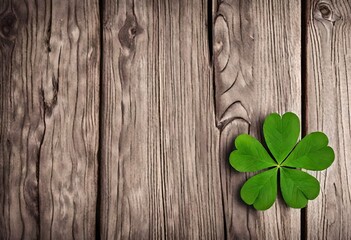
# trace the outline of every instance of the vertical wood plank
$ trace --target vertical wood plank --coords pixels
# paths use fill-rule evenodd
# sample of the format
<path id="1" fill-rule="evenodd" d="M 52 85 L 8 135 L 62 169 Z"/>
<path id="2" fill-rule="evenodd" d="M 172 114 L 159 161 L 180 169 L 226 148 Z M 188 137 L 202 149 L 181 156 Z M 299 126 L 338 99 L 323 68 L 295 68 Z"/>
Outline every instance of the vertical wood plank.
<path id="1" fill-rule="evenodd" d="M 218 147 L 218 131 L 215 126 L 214 116 L 213 85 L 211 76 L 207 27 L 208 21 L 206 1 L 127 1 L 106 0 L 104 4 L 103 69 L 102 126 L 101 207 L 101 239 L 206 239 L 223 238 L 223 222 L 219 174 Z"/>
<path id="2" fill-rule="evenodd" d="M 39 187 L 40 197 L 40 230 L 41 238 L 66 239 L 91 239 L 95 237 L 95 225 L 97 189 L 97 159 L 99 124 L 99 97 L 100 53 L 99 4 L 97 0 L 78 1 L 48 1 L 45 9 L 50 9 L 46 14 L 46 39 L 49 52 L 46 58 L 47 64 L 47 72 L 43 77 L 42 90 L 43 112 L 45 127 L 45 133 L 42 143 L 40 155 Z"/>
<path id="3" fill-rule="evenodd" d="M 240 198 L 239 191 L 246 178 L 244 174 L 235 172 L 228 164 L 228 156 L 233 147 L 233 143 L 236 136 L 241 133 L 248 133 L 261 139 L 262 122 L 266 115 L 272 112 L 281 112 L 292 111 L 300 115 L 301 107 L 301 86 L 300 41 L 301 37 L 300 28 L 300 0 L 288 1 L 224 0 L 226 1 L 214 1 L 214 36 L 213 45 L 214 53 L 216 117 L 217 126 L 221 132 L 220 143 L 221 179 L 225 217 L 225 230 L 228 238 L 249 239 L 300 239 L 300 211 L 288 208 L 279 196 L 278 200 L 270 210 L 259 212 L 250 207 L 246 207 Z"/>
<path id="4" fill-rule="evenodd" d="M 164 208 L 162 197 L 161 168 L 160 131 L 159 126 L 160 122 L 159 89 L 157 82 L 158 77 L 157 48 L 157 17 L 157 6 L 152 4 L 148 6 L 145 1 L 141 1 L 136 5 L 131 1 L 121 1 L 109 0 L 103 2 L 103 71 L 101 104 L 102 108 L 101 157 L 101 182 L 100 231 L 101 239 L 136 239 L 161 238 L 164 234 L 164 220 L 163 216 Z"/>
<path id="5" fill-rule="evenodd" d="M 46 54 L 37 43 L 38 38 L 43 40 L 43 33 L 36 36 L 36 32 L 43 31 L 43 27 L 37 24 L 38 19 L 43 20 L 39 14 L 33 12 L 34 6 L 30 4 L 22 6 L 18 1 L 1 1 L 0 2 L 0 112 L 0 197 L 0 239 L 34 239 L 39 237 L 39 224 L 38 167 L 41 143 L 44 133 L 44 122 L 40 105 L 42 103 L 40 94 L 41 72 L 45 67 L 45 62 L 38 61 Z"/>
<path id="6" fill-rule="evenodd" d="M 165 46 L 159 53 L 159 62 L 162 67 L 160 71 L 160 100 L 162 108 L 161 113 L 162 146 L 165 193 L 166 238 L 187 239 L 222 239 L 224 232 L 220 186 L 220 171 L 218 157 L 218 131 L 215 126 L 214 115 L 214 98 L 212 72 L 210 70 L 210 66 L 208 38 L 208 26 L 212 22 L 207 15 L 208 11 L 207 1 L 200 0 L 194 1 L 176 1 L 170 0 L 164 4 L 160 2 L 161 6 L 165 7 L 162 16 L 159 43 Z"/>
<path id="7" fill-rule="evenodd" d="M 6 239 L 49 239 L 91 239 L 95 237 L 95 217 L 97 185 L 97 165 L 99 94 L 99 61 L 100 57 L 99 36 L 99 22 L 98 1 L 90 0 L 86 1 L 1 1 L 0 8 L 1 86 L 0 90 L 1 104 L 1 170 L 1 202 L 0 235 Z"/>
<path id="8" fill-rule="evenodd" d="M 310 204 L 307 209 L 307 239 L 351 239 L 351 184 L 351 166 L 349 162 L 351 157 L 351 148 L 350 135 L 351 131 L 350 122 L 351 116 L 350 112 L 351 66 L 351 9 L 350 2 L 346 0 L 316 1 L 310 0 L 308 8 L 308 26 L 307 53 L 307 88 L 306 93 L 307 103 L 307 119 L 306 124 L 307 132 L 322 131 L 327 134 L 336 156 L 335 161 L 331 167 L 325 171 L 314 173 L 321 183 L 321 192 L 318 198 Z"/>

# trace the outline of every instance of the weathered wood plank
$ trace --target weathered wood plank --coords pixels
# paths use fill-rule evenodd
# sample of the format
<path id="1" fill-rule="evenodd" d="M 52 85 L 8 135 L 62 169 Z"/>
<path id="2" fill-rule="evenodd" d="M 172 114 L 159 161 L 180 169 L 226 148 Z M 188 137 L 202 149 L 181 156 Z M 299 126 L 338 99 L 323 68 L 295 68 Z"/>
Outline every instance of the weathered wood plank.
<path id="1" fill-rule="evenodd" d="M 104 1 L 103 72 L 102 122 L 101 209 L 101 239 L 206 239 L 223 238 L 223 222 L 219 176 L 218 143 L 219 135 L 214 123 L 213 85 L 210 68 L 208 38 L 206 25 L 208 21 L 206 1 L 113 1 Z"/>
<path id="2" fill-rule="evenodd" d="M 0 15 L 1 85 L 0 93 L 1 101 L 1 189 L 1 203 L 0 236 L 5 239 L 34 239 L 38 238 L 71 239 L 95 238 L 95 215 L 97 187 L 97 169 L 99 90 L 99 61 L 100 57 L 99 36 L 99 22 L 98 1 L 90 0 L 86 1 L 18 1 L 0 2 Z"/>
<path id="3" fill-rule="evenodd" d="M 216 118 L 217 125 L 221 132 L 220 145 L 221 178 L 225 216 L 225 230 L 228 238 L 249 239 L 298 239 L 300 235 L 300 210 L 289 209 L 280 199 L 272 208 L 264 212 L 259 212 L 245 206 L 240 200 L 239 191 L 245 179 L 245 175 L 237 173 L 228 165 L 228 154 L 232 150 L 235 136 L 245 132 L 257 137 L 261 137 L 262 121 L 268 113 L 275 111 L 282 113 L 288 111 L 292 111 L 300 114 L 301 107 L 300 24 L 300 1 L 281 1 L 277 0 L 269 1 L 227 0 L 223 1 L 214 1 L 214 38 L 213 43 L 214 51 Z"/>
<path id="4" fill-rule="evenodd" d="M 163 234 L 163 209 L 160 164 L 159 115 L 159 106 L 156 98 L 158 93 L 156 82 L 156 63 L 152 54 L 154 48 L 154 43 L 148 39 L 145 28 L 150 27 L 150 36 L 154 35 L 154 19 L 150 10 L 146 8 L 145 2 L 140 2 L 137 7 L 130 1 L 103 1 L 103 71 L 101 99 L 102 113 L 101 130 L 101 182 L 100 231 L 101 239 L 147 238 L 151 237 L 160 238 Z M 143 8 L 145 12 L 141 16 L 137 15 Z"/>
<path id="5" fill-rule="evenodd" d="M 51 10 L 47 12 L 46 19 L 47 44 L 50 51 L 46 59 L 47 63 L 47 72 L 43 79 L 42 89 L 43 93 L 45 124 L 45 134 L 42 144 L 40 156 L 39 186 L 40 196 L 40 229 L 42 238 L 67 239 L 92 239 L 95 235 L 95 224 L 97 189 L 97 159 L 99 124 L 99 97 L 100 55 L 99 4 L 97 0 L 80 1 L 50 1 L 45 8 Z"/>
<path id="6" fill-rule="evenodd" d="M 346 0 L 334 1 L 316 1 L 310 0 L 308 8 L 307 63 L 307 88 L 306 92 L 307 104 L 307 132 L 322 131 L 328 135 L 331 145 L 334 149 L 336 156 L 335 161 L 331 167 L 325 171 L 315 173 L 321 184 L 321 192 L 319 197 L 307 207 L 307 239 L 351 239 L 351 184 L 351 166 L 350 162 L 351 154 L 351 144 L 350 137 L 351 131 L 350 122 L 351 116 L 350 112 L 351 66 L 351 9 L 350 2 Z"/>
<path id="7" fill-rule="evenodd" d="M 41 111 L 40 78 L 40 71 L 45 68 L 45 62 L 38 61 L 46 54 L 37 44 L 37 39 L 43 39 L 43 35 L 35 36 L 34 31 L 44 30 L 36 22 L 37 16 L 31 12 L 32 5 L 24 6 L 13 1 L 0 1 L 0 112 L 1 116 L 0 123 L 0 205 L 0 239 L 36 239 L 39 235 L 39 227 L 38 220 L 39 216 L 38 181 L 38 166 L 41 142 L 44 132 L 44 122 Z"/>

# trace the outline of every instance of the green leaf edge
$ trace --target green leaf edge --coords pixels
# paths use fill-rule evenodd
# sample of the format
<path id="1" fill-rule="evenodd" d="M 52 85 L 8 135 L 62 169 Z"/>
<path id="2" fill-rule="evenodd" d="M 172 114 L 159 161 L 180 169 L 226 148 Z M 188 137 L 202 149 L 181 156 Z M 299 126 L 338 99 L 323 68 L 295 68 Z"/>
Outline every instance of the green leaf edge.
<path id="1" fill-rule="evenodd" d="M 276 200 L 278 193 L 278 177 L 279 169 L 278 167 L 274 167 L 274 168 L 267 170 L 261 172 L 253 176 L 252 176 L 248 179 L 245 182 L 242 186 L 240 190 L 240 194 L 241 198 L 245 204 L 250 205 L 248 206 L 252 206 L 257 210 L 262 211 L 267 210 L 273 206 Z M 250 203 L 246 201 L 244 196 L 243 195 L 243 189 L 246 183 L 251 179 L 261 174 L 266 173 L 269 171 L 273 171 L 275 170 L 270 177 L 275 176 L 277 182 L 275 199 L 274 200 L 271 205 L 270 205 L 265 208 L 258 208 L 256 204 L 255 204 L 257 199 L 259 195 L 259 192 L 255 199 L 252 203 Z M 270 178 L 267 178 L 267 182 L 269 179 Z"/>
<path id="2" fill-rule="evenodd" d="M 301 209 L 306 207 L 308 203 L 308 201 L 314 200 L 315 199 L 319 196 L 320 192 L 320 182 L 315 177 L 304 171 L 298 170 L 300 169 L 290 169 L 286 167 L 281 167 L 280 170 L 280 193 L 283 199 L 287 206 L 288 206 L 295 209 Z M 302 206 L 292 205 L 287 201 L 286 200 L 283 193 L 284 192 L 282 189 L 282 175 L 286 173 L 284 173 L 285 169 L 290 170 L 298 171 L 303 173 L 307 175 L 310 175 L 308 176 L 312 178 L 310 179 L 314 179 L 316 184 L 318 184 L 318 192 L 314 197 L 310 198 L 309 197 L 305 195 L 305 193 L 301 191 L 302 193 L 306 199 L 306 204 Z"/>
<path id="3" fill-rule="evenodd" d="M 313 168 L 299 167 L 306 170 L 317 171 L 321 171 L 325 170 L 331 166 L 335 160 L 335 153 L 332 147 L 329 146 L 329 140 L 328 136 L 324 133 L 320 131 L 314 131 L 316 132 L 312 132 L 303 137 L 300 141 L 297 142 L 295 146 L 284 160 L 280 165 L 280 166 L 285 167 L 299 168 L 297 167 L 286 163 L 290 156 L 293 152 L 296 147 L 308 136 L 314 134 L 322 134 L 324 138 L 325 137 L 327 142 L 325 148 L 326 148 L 331 151 L 332 157 L 330 164 L 323 168 Z"/>
<path id="4" fill-rule="evenodd" d="M 236 153 L 241 150 L 237 147 L 239 139 L 245 136 L 252 138 L 254 140 L 260 144 L 262 148 L 266 153 L 272 162 L 268 162 L 264 161 L 267 165 L 264 167 L 255 171 L 253 172 L 255 172 L 271 168 L 272 167 L 276 167 L 277 165 L 277 163 L 275 159 L 271 156 L 267 150 L 262 144 L 262 143 L 252 136 L 248 134 L 244 133 L 245 134 L 240 134 L 240 135 L 236 137 L 234 144 L 234 145 L 236 149 L 231 152 L 229 158 L 229 162 L 230 164 L 236 171 L 241 172 L 252 172 L 250 171 L 246 171 L 239 168 L 236 164 L 234 158 L 235 153 Z"/>
<path id="5" fill-rule="evenodd" d="M 287 112 L 281 115 L 279 113 L 275 112 L 266 116 L 266 117 L 263 124 L 263 134 L 264 140 L 269 151 L 271 155 L 275 162 L 279 165 L 283 163 L 294 149 L 298 143 L 299 141 L 299 137 L 301 129 L 300 123 L 300 119 L 297 114 L 296 114 L 292 112 Z M 298 126 L 297 125 L 297 130 L 298 134 L 294 144 L 288 152 L 284 157 L 285 158 L 281 159 L 276 158 L 276 157 L 273 150 L 274 148 L 267 138 L 268 123 L 267 120 L 273 117 L 278 117 L 282 123 L 285 116 L 286 117 L 290 115 L 291 115 L 292 119 L 297 120 Z"/>

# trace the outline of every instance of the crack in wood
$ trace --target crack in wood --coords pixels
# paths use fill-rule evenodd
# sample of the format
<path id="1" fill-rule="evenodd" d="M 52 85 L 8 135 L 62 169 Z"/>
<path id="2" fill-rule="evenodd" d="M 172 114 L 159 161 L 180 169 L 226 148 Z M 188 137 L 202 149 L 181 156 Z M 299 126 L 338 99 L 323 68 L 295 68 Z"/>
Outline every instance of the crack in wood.
<path id="1" fill-rule="evenodd" d="M 49 54 L 51 51 L 51 43 L 50 43 L 52 31 L 52 13 L 53 15 L 52 8 L 52 0 L 50 0 L 49 4 L 50 4 L 49 8 L 50 8 L 49 14 L 49 18 L 48 20 L 46 33 L 45 38 L 46 49 Z"/>
<path id="2" fill-rule="evenodd" d="M 57 73 L 57 77 L 53 76 L 51 77 L 52 88 L 50 92 L 50 98 L 46 98 L 45 96 L 45 92 L 46 91 L 42 90 L 44 107 L 44 116 L 46 117 L 50 117 L 52 114 L 53 110 L 57 104 L 57 99 L 59 88 L 59 74 L 60 70 L 61 54 L 61 48 L 60 48 L 58 56 Z"/>

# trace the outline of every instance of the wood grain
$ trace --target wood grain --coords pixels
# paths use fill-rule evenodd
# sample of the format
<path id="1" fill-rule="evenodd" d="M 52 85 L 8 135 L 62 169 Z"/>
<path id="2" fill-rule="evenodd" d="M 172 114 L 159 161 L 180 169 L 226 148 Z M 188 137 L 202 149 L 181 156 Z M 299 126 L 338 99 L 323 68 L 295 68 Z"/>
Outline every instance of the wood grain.
<path id="1" fill-rule="evenodd" d="M 351 168 L 348 162 L 351 156 L 350 90 L 351 56 L 351 6 L 349 0 L 308 0 L 306 6 L 306 21 L 307 45 L 301 50 L 301 1 L 219 0 L 206 1 L 140 0 L 92 0 L 36 1 L 0 0 L 0 239 L 300 239 L 351 239 Z M 321 195 L 307 206 L 305 222 L 300 223 L 300 211 L 287 208 L 279 196 L 271 210 L 258 212 L 243 204 L 239 195 L 240 187 L 249 176 L 235 172 L 228 164 L 228 155 L 238 134 L 245 132 L 262 139 L 262 121 L 268 113 L 292 111 L 300 115 L 304 105 L 306 114 L 304 124 L 306 132 L 323 131 L 328 135 L 336 154 L 336 161 L 328 171 L 313 173 L 321 182 Z M 301 60 L 306 59 L 306 73 L 301 73 Z"/>
<path id="2" fill-rule="evenodd" d="M 279 199 L 272 208 L 264 212 L 258 212 L 247 206 L 240 200 L 239 193 L 241 187 L 245 180 L 245 175 L 236 172 L 228 165 L 228 154 L 233 148 L 233 143 L 236 136 L 241 133 L 247 133 L 260 138 L 261 134 L 262 122 L 266 115 L 272 112 L 283 113 L 290 110 L 300 115 L 301 106 L 300 21 L 300 1 L 253 1 L 228 0 L 224 1 L 214 1 L 214 36 L 213 40 L 215 80 L 216 123 L 221 132 L 220 145 L 221 178 L 225 224 L 225 230 L 227 238 L 250 239 L 300 239 L 300 214 L 299 210 L 290 209 Z"/>
<path id="3" fill-rule="evenodd" d="M 207 5 L 205 1 L 110 1 L 104 3 L 103 65 L 102 104 L 102 116 L 101 215 L 101 239 L 207 239 L 224 238 L 219 172 L 218 145 L 219 134 L 214 121 L 213 83 L 211 76 L 208 39 L 206 24 L 208 24 Z"/>
<path id="4" fill-rule="evenodd" d="M 351 7 L 349 1 L 314 1 L 310 0 L 308 8 L 307 43 L 307 87 L 306 92 L 307 100 L 306 104 L 307 114 L 307 120 L 306 124 L 308 132 L 319 131 L 325 132 L 328 136 L 336 155 L 335 161 L 329 169 L 315 174 L 321 183 L 321 195 L 307 207 L 307 239 L 351 239 L 351 173 L 351 167 L 350 163 L 351 149 L 350 133 L 351 133 L 350 120 L 351 116 L 350 112 L 351 66 Z"/>
<path id="5" fill-rule="evenodd" d="M 45 69 L 44 63 L 38 61 L 43 55 L 43 51 L 37 51 L 36 37 L 30 33 L 28 27 L 39 31 L 39 26 L 35 24 L 36 17 L 28 11 L 31 6 L 25 7 L 16 2 L 6 1 L 0 1 L 0 112 L 1 116 L 0 125 L 0 207 L 0 239 L 34 239 L 38 237 L 39 231 L 38 221 L 39 217 L 38 178 L 38 167 L 41 142 L 44 132 L 44 123 L 41 110 L 40 81 L 40 69 Z"/>
<path id="6" fill-rule="evenodd" d="M 95 214 L 97 191 L 97 169 L 99 92 L 99 60 L 100 56 L 99 39 L 99 7 L 97 1 L 87 1 L 0 1 L 0 21 L 1 79 L 0 83 L 1 113 L 1 150 L 0 189 L 1 208 L 0 235 L 2 239 L 75 239 L 95 238 Z"/>

